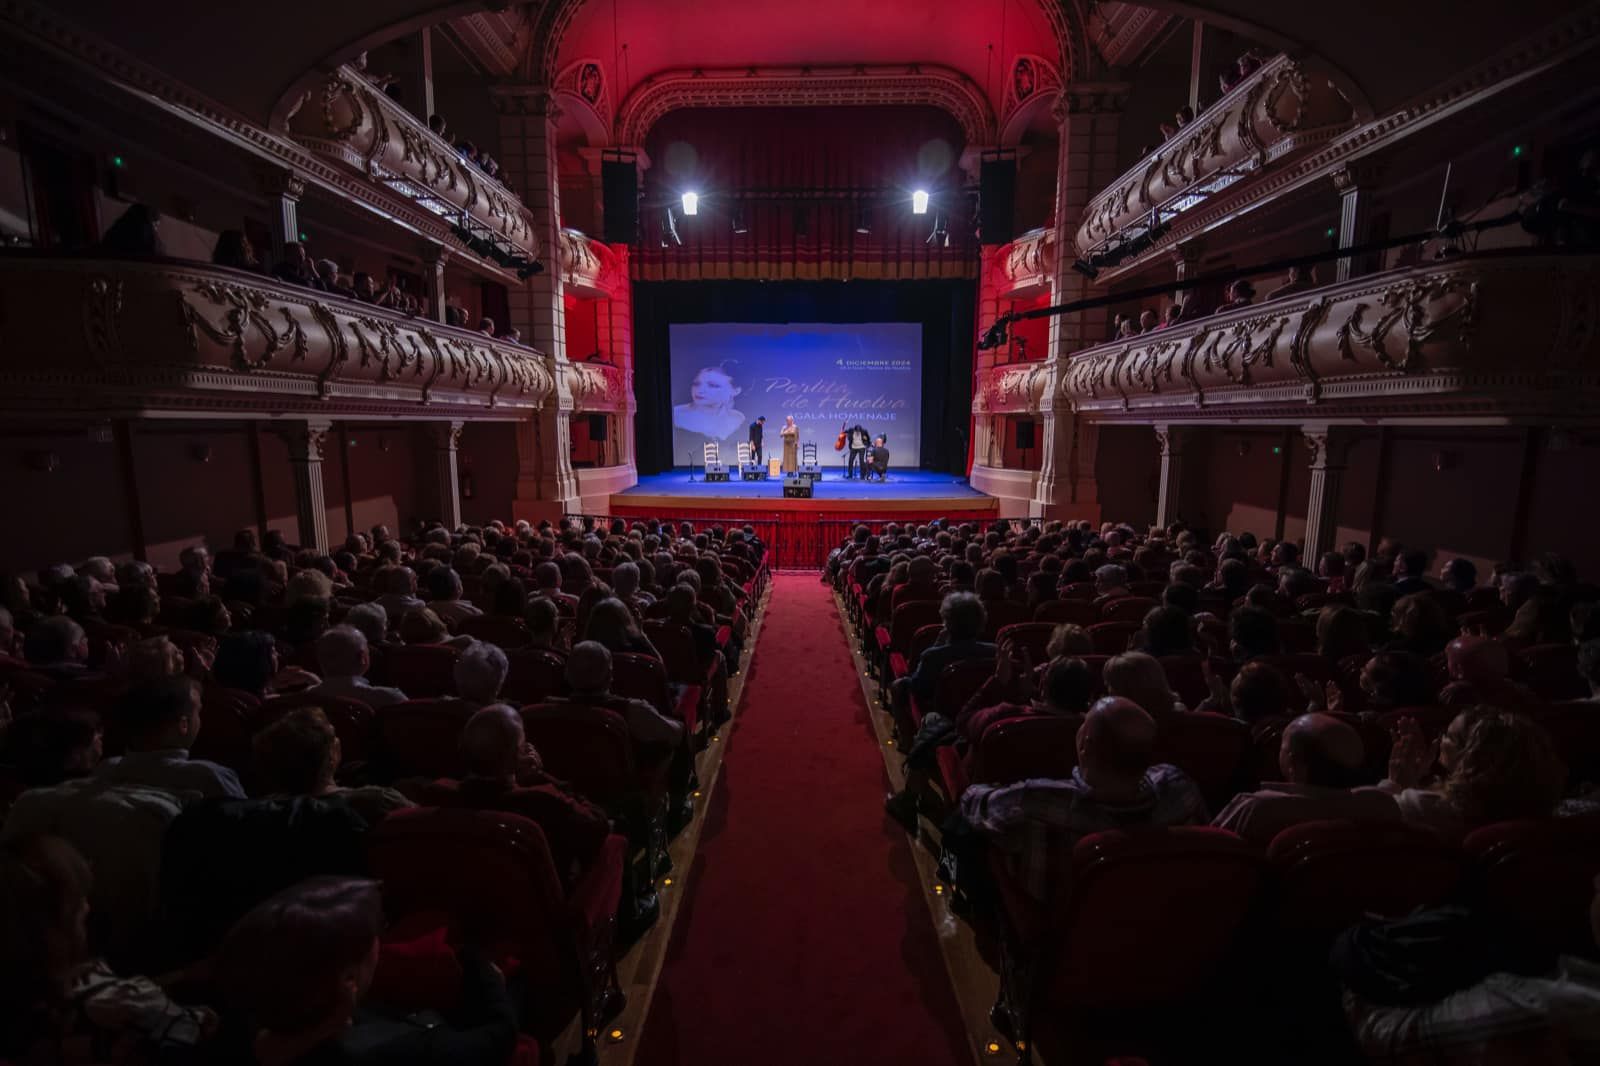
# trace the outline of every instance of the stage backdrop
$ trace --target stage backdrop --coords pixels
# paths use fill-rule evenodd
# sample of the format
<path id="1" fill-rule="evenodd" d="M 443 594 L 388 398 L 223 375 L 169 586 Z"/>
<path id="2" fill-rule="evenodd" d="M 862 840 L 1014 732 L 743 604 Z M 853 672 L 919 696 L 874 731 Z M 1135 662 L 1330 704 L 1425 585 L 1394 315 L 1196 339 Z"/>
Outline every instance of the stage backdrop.
<path id="1" fill-rule="evenodd" d="M 718 442 L 724 461 L 732 463 L 752 421 L 765 415 L 765 456 L 782 455 L 781 427 L 791 415 L 800 429 L 798 445 L 815 444 L 819 462 L 830 463 L 837 454 L 833 446 L 842 427 L 861 425 L 872 439 L 883 435 L 891 452 L 916 460 L 920 458 L 921 366 L 921 327 L 918 323 L 812 324 L 680 323 L 671 325 L 669 335 L 674 458 L 686 463 L 700 462 L 706 441 Z"/>
<path id="2" fill-rule="evenodd" d="M 649 474 L 699 461 L 707 434 L 722 443 L 725 462 L 733 463 L 737 443 L 746 439 L 750 421 L 766 414 L 766 455 L 780 455 L 783 415 L 793 413 L 801 427 L 801 441 L 815 441 L 822 465 L 843 463 L 832 447 L 843 420 L 889 436 L 891 467 L 963 472 L 971 397 L 974 287 L 970 281 L 929 280 L 890 282 L 634 282 L 636 433 L 639 472 Z M 726 373 L 700 373 L 720 366 Z"/>

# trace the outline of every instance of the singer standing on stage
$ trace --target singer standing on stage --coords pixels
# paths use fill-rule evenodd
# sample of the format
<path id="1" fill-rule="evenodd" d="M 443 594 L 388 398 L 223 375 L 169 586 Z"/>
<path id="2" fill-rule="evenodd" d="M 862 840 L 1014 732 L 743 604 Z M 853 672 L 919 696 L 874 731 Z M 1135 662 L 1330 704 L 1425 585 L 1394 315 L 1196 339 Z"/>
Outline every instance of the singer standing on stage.
<path id="1" fill-rule="evenodd" d="M 749 427 L 749 443 L 751 462 L 756 465 L 760 465 L 764 463 L 763 449 L 765 416 L 760 416 Z"/>
<path id="2" fill-rule="evenodd" d="M 780 431 L 783 446 L 781 468 L 782 472 L 786 474 L 796 473 L 798 469 L 798 427 L 792 415 L 787 415 L 785 424 Z"/>
<path id="3" fill-rule="evenodd" d="M 864 479 L 866 475 L 866 456 L 870 441 L 868 431 L 858 423 L 846 430 L 846 444 L 848 449 L 847 470 L 847 477 L 860 477 Z"/>

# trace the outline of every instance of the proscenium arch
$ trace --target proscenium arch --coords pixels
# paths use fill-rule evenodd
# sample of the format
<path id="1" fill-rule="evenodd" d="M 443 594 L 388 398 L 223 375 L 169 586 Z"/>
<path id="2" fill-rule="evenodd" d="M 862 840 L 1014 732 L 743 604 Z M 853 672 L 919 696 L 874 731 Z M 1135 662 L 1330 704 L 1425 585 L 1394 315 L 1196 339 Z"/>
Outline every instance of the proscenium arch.
<path id="1" fill-rule="evenodd" d="M 614 144 L 642 145 L 651 128 L 663 115 L 679 109 L 776 106 L 793 107 L 836 105 L 927 105 L 946 111 L 960 124 L 968 145 L 992 144 L 997 125 L 984 93 L 960 72 L 939 66 L 921 65 L 796 68 L 745 68 L 674 70 L 647 77 L 631 92 L 617 113 Z"/>

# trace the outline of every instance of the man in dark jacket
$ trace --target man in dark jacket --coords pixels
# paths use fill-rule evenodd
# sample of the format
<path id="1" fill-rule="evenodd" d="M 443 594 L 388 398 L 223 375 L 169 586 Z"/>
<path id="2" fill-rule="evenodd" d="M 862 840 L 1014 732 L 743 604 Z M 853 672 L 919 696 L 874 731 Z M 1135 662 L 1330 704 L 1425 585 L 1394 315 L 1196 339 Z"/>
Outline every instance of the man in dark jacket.
<path id="1" fill-rule="evenodd" d="M 749 444 L 752 464 L 759 465 L 763 463 L 763 450 L 765 416 L 760 416 L 751 425 L 749 429 Z"/>
<path id="2" fill-rule="evenodd" d="M 848 450 L 847 467 L 847 477 L 866 477 L 866 456 L 870 441 L 868 431 L 858 423 L 846 430 L 846 445 Z"/>

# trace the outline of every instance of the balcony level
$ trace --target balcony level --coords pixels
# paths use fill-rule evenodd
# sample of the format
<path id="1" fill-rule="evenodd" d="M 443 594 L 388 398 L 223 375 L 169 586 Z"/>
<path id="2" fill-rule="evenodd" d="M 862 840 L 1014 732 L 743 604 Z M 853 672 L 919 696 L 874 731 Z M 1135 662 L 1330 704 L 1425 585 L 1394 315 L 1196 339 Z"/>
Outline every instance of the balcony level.
<path id="1" fill-rule="evenodd" d="M 1401 422 L 1470 422 L 1585 421 L 1600 417 L 1600 333 L 1587 309 L 1600 302 L 1600 260 L 1592 255 L 1540 251 L 1487 254 L 1399 269 L 1315 289 L 1072 353 L 1053 377 L 1061 399 L 1088 421 L 1271 421 L 1392 419 Z M 1005 408 L 1034 391 L 1002 373 L 993 388 Z"/>
<path id="2" fill-rule="evenodd" d="M 531 213 L 514 192 L 461 156 L 454 147 L 395 101 L 361 71 L 346 64 L 330 72 L 321 88 L 310 93 L 289 120 L 290 133 L 303 147 L 401 195 L 504 253 L 491 258 L 522 257 L 531 261 L 541 255 Z"/>
<path id="3" fill-rule="evenodd" d="M 122 260 L 9 252 L 0 256 L 0 401 L 11 412 L 58 414 L 107 412 L 189 414 L 207 412 L 246 415 L 396 416 L 414 419 L 518 419 L 551 403 L 567 367 L 535 349 L 236 270 L 177 260 Z M 582 392 L 599 405 L 620 394 L 627 382 L 586 372 Z M 587 384 L 590 376 L 604 379 L 597 388 Z"/>
<path id="4" fill-rule="evenodd" d="M 1155 222 L 1162 232 L 1185 214 L 1241 181 L 1252 180 L 1355 126 L 1354 109 L 1315 62 L 1281 55 L 1269 60 L 1091 199 L 1075 236 L 1077 253 L 1089 257 L 1144 238 Z"/>

